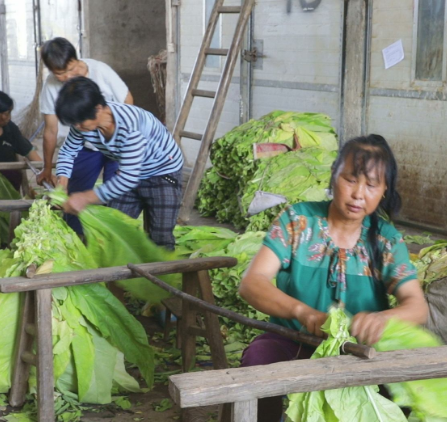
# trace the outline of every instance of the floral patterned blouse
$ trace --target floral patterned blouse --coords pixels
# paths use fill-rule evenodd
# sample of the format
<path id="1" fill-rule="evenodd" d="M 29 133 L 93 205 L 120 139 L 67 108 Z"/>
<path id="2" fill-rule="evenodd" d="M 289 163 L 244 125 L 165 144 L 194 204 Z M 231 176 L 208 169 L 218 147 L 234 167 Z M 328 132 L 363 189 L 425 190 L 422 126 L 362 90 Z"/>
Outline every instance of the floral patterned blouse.
<path id="1" fill-rule="evenodd" d="M 342 303 L 348 312 L 353 315 L 362 311 L 376 312 L 389 308 L 386 293 L 394 294 L 403 283 L 417 278 L 416 271 L 409 258 L 409 253 L 400 233 L 390 224 L 381 218 L 379 224 L 378 245 L 383 255 L 383 265 L 375 270 L 378 281 L 373 280 L 370 268 L 370 253 L 368 245 L 367 234 L 370 223 L 369 217 L 364 218 L 360 238 L 352 249 L 338 248 L 330 237 L 327 220 L 330 202 L 309 202 L 292 205 L 286 208 L 273 223 L 263 243 L 276 254 L 281 262 L 281 268 L 277 276 L 277 287 L 289 295 L 296 298 L 315 309 L 326 312 L 332 304 Z M 288 320 L 272 317 L 272 322 L 298 330 L 302 327 L 297 320 Z"/>

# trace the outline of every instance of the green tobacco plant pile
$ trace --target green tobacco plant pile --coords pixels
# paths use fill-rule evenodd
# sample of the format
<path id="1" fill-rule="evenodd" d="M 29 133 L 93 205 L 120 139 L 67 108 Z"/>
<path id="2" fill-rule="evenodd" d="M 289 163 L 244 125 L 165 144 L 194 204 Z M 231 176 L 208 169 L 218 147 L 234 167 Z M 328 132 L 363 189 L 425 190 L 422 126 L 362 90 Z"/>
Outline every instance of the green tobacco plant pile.
<path id="1" fill-rule="evenodd" d="M 379 394 L 377 386 L 371 386 L 349 387 L 338 389 L 305 393 L 298 393 L 289 395 L 289 406 L 287 410 L 288 422 L 307 422 L 311 421 L 320 422 L 404 422 L 408 420 L 398 406 L 412 408 L 411 422 L 447 422 L 447 409 L 444 404 L 447 387 L 447 379 L 443 379 L 423 380 L 391 384 L 386 386 L 390 390 L 394 403 Z M 392 318 L 388 323 L 381 339 L 374 347 L 379 351 L 386 351 L 424 347 L 433 347 L 441 345 L 440 341 L 426 330 Z M 324 357 L 336 356 L 340 355 L 340 348 L 345 341 L 356 342 L 355 338 L 350 335 L 349 330 L 350 320 L 341 308 L 330 310 L 328 319 L 322 327 L 323 331 L 328 334 L 328 338 L 315 351 L 311 359 L 316 359 Z"/>
<path id="2" fill-rule="evenodd" d="M 153 385 L 154 358 L 152 349 L 148 344 L 146 332 L 139 322 L 129 313 L 121 302 L 101 283 L 53 288 L 52 317 L 53 335 L 54 375 L 57 390 L 65 396 L 74 398 L 85 403 L 111 403 L 111 394 L 121 391 L 140 391 L 139 383 L 125 371 L 124 359 L 137 366 L 149 387 Z M 95 242 L 91 241 L 88 250 L 77 236 L 43 199 L 33 202 L 29 215 L 15 230 L 15 238 L 10 249 L 0 250 L 0 277 L 11 277 L 23 275 L 29 265 L 35 263 L 38 267 L 37 273 L 74 271 L 97 268 L 101 260 L 99 249 L 114 251 L 100 232 Z M 2 335 L 0 339 L 0 393 L 7 392 L 11 385 L 11 377 L 14 349 L 16 343 L 21 294 L 0 294 L 0 319 L 2 323 Z M 127 244 L 128 236 L 121 230 L 121 243 Z M 31 377 L 30 390 L 34 392 L 35 378 Z M 99 207 L 103 213 L 111 212 L 105 207 Z"/>
<path id="3" fill-rule="evenodd" d="M 262 190 L 270 193 L 284 195 L 289 203 L 294 203 L 306 201 L 321 201 L 327 199 L 326 189 L 328 188 L 331 175 L 331 166 L 337 155 L 337 151 L 328 151 L 315 146 L 279 155 L 268 160 L 264 160 L 247 186 L 240 202 L 244 214 L 246 213 L 260 185 L 262 185 Z M 249 218 L 248 230 L 252 231 L 267 230 L 271 222 L 278 214 L 285 204 L 282 204 L 265 210 Z"/>
<path id="4" fill-rule="evenodd" d="M 239 262 L 235 267 L 210 270 L 213 291 L 217 305 L 254 319 L 263 320 L 268 320 L 268 316 L 256 310 L 241 299 L 238 293 L 239 284 L 244 273 L 254 256 L 260 248 L 265 234 L 264 232 L 250 232 L 240 235 L 224 228 L 201 226 L 178 226 L 175 231 L 176 239 L 176 248 L 184 258 L 195 257 L 228 256 L 236 258 Z M 240 342 L 248 343 L 257 335 L 259 331 L 232 321 L 223 317 L 219 317 L 222 326 L 222 330 L 226 336 L 228 343 Z"/>
<path id="5" fill-rule="evenodd" d="M 14 188 L 7 178 L 0 174 L 0 200 L 15 200 L 21 198 L 20 194 Z M 0 212 L 0 245 L 8 243 L 9 231 L 9 221 L 10 215 L 6 212 Z"/>
<path id="6" fill-rule="evenodd" d="M 271 158 L 263 158 L 255 160 L 254 151 L 254 144 L 271 143 L 283 144 L 292 150 L 297 149 L 317 148 L 328 151 L 334 151 L 338 149 L 336 134 L 330 123 L 330 118 L 324 114 L 275 111 L 257 120 L 253 120 L 233 129 L 215 142 L 211 150 L 211 160 L 213 167 L 208 170 L 202 181 L 196 205 L 203 216 L 215 216 L 218 221 L 231 223 L 237 228 L 244 228 L 252 221 L 257 219 L 266 220 L 265 214 L 260 217 L 254 216 L 249 219 L 246 215 L 247 204 L 242 204 L 242 210 L 239 201 L 246 194 L 247 188 L 257 190 L 260 184 L 261 174 L 265 171 Z M 276 165 L 286 156 L 291 152 L 280 155 L 275 160 Z M 268 224 L 262 223 L 256 223 L 257 229 L 265 229 Z M 287 175 L 293 179 L 294 173 Z M 290 169 L 294 172 L 299 166 Z M 267 190 L 264 185 L 261 190 Z M 307 184 L 306 189 L 311 185 Z"/>
<path id="7" fill-rule="evenodd" d="M 88 206 L 79 216 L 87 242 L 87 249 L 94 258 L 97 266 L 101 268 L 124 265 L 131 263 L 135 264 L 168 261 L 177 259 L 178 255 L 154 244 L 143 230 L 139 221 L 130 217 L 115 209 L 102 206 Z M 152 304 L 157 304 L 163 299 L 169 296 L 167 292 L 144 278 L 139 278 L 116 282 L 121 288 L 130 293 L 132 297 L 143 300 Z M 60 205 L 67 200 L 67 194 L 60 190 L 55 190 L 50 195 L 54 204 Z M 159 277 L 174 287 L 180 287 L 182 277 L 178 274 Z"/>
<path id="8" fill-rule="evenodd" d="M 426 291 L 431 283 L 447 276 L 447 240 L 439 240 L 432 245 L 423 249 L 420 251 L 417 259 L 413 260 L 413 262 L 417 269 L 418 273 L 418 278 L 421 282 L 424 289 Z"/>

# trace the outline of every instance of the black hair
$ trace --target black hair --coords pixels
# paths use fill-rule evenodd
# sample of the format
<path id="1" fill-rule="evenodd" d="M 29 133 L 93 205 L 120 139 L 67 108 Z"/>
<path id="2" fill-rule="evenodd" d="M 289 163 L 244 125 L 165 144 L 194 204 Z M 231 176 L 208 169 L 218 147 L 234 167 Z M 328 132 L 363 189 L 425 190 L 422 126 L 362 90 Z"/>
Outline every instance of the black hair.
<path id="1" fill-rule="evenodd" d="M 2 91 L 0 91 L 0 113 L 4 113 L 5 112 L 13 109 L 13 101 L 11 97 L 9 95 Z"/>
<path id="2" fill-rule="evenodd" d="M 368 232 L 368 239 L 370 247 L 371 257 L 371 270 L 373 278 L 377 280 L 376 268 L 381 268 L 383 263 L 383 257 L 378 247 L 377 236 L 379 232 L 379 216 L 382 216 L 392 221 L 400 210 L 402 201 L 397 188 L 398 167 L 394 155 L 388 143 L 382 136 L 374 134 L 369 134 L 371 135 L 358 137 L 347 141 L 342 147 L 336 160 L 332 166 L 332 173 L 330 183 L 330 187 L 332 188 L 347 158 L 352 156 L 355 176 L 362 174 L 366 176 L 371 169 L 376 168 L 380 166 L 384 167 L 386 190 L 383 197 L 380 202 L 378 207 L 370 216 L 370 226 Z"/>
<path id="3" fill-rule="evenodd" d="M 56 103 L 56 114 L 60 122 L 65 125 L 75 125 L 83 122 L 87 120 L 91 120 L 96 118 L 97 110 L 97 105 L 106 106 L 106 101 L 96 83 L 90 79 L 80 76 L 71 79 L 65 83 L 59 93 Z"/>
<path id="4" fill-rule="evenodd" d="M 41 48 L 41 57 L 46 67 L 51 71 L 62 71 L 66 69 L 69 62 L 73 60 L 78 60 L 76 50 L 74 46 L 66 39 L 61 37 L 57 37 L 45 42 Z"/>

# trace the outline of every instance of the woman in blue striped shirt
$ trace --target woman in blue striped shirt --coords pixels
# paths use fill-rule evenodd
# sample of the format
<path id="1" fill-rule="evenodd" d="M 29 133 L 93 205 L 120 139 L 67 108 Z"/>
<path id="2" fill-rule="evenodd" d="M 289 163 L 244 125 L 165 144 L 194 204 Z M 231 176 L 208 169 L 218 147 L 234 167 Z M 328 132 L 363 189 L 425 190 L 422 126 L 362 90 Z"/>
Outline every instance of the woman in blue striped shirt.
<path id="1" fill-rule="evenodd" d="M 110 102 L 106 102 L 96 83 L 86 77 L 77 77 L 66 82 L 60 92 L 56 104 L 56 113 L 61 123 L 72 126 L 66 140 L 59 153 L 56 170 L 59 184 L 66 188 L 72 172 L 73 162 L 85 142 L 89 142 L 105 155 L 119 163 L 119 169 L 116 175 L 101 186 L 92 190 L 71 194 L 64 206 L 65 212 L 75 214 L 81 212 L 87 205 L 105 203 L 136 219 L 144 208 L 149 216 L 149 235 L 154 242 L 169 249 L 174 249 L 175 240 L 173 234 L 181 201 L 181 171 L 183 164 L 183 157 L 180 149 L 166 127 L 149 112 L 135 106 Z"/>

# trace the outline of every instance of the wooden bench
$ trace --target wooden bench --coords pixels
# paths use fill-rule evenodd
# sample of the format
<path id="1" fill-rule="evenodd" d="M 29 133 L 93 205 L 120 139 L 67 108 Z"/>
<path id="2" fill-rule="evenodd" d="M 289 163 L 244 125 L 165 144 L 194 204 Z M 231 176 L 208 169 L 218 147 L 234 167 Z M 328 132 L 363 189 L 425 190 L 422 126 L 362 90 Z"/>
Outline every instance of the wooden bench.
<path id="1" fill-rule="evenodd" d="M 447 346 L 440 347 L 405 350 L 378 353 L 374 359 L 363 359 L 348 355 L 311 360 L 299 360 L 252 367 L 208 371 L 174 375 L 169 378 L 169 389 L 171 397 L 182 409 L 193 407 L 214 405 L 233 402 L 232 417 L 233 422 L 257 422 L 257 400 L 261 398 L 279 396 L 297 392 L 306 392 L 354 386 L 374 385 L 406 381 L 447 377 Z"/>
<path id="2" fill-rule="evenodd" d="M 18 407 L 24 404 L 30 365 L 37 366 L 37 388 L 38 418 L 39 422 L 51 422 L 55 420 L 54 409 L 54 394 L 51 303 L 52 299 L 51 289 L 57 287 L 132 279 L 140 276 L 125 266 L 42 275 L 33 278 L 17 277 L 0 279 L 0 292 L 5 293 L 26 292 L 22 310 L 15 366 L 9 400 L 12 406 Z M 182 273 L 183 289 L 191 295 L 200 295 L 205 300 L 214 302 L 208 270 L 236 265 L 237 259 L 228 257 L 215 257 L 144 264 L 136 267 L 155 275 Z M 219 324 L 216 315 L 204 313 L 205 332 L 196 333 L 193 326 L 197 314 L 187 303 L 183 303 L 182 333 L 182 363 L 185 370 L 189 370 L 194 359 L 196 339 L 196 335 L 204 334 L 208 341 L 215 368 L 225 368 L 227 364 Z M 34 340 L 36 345 L 36 354 L 31 353 Z"/>

